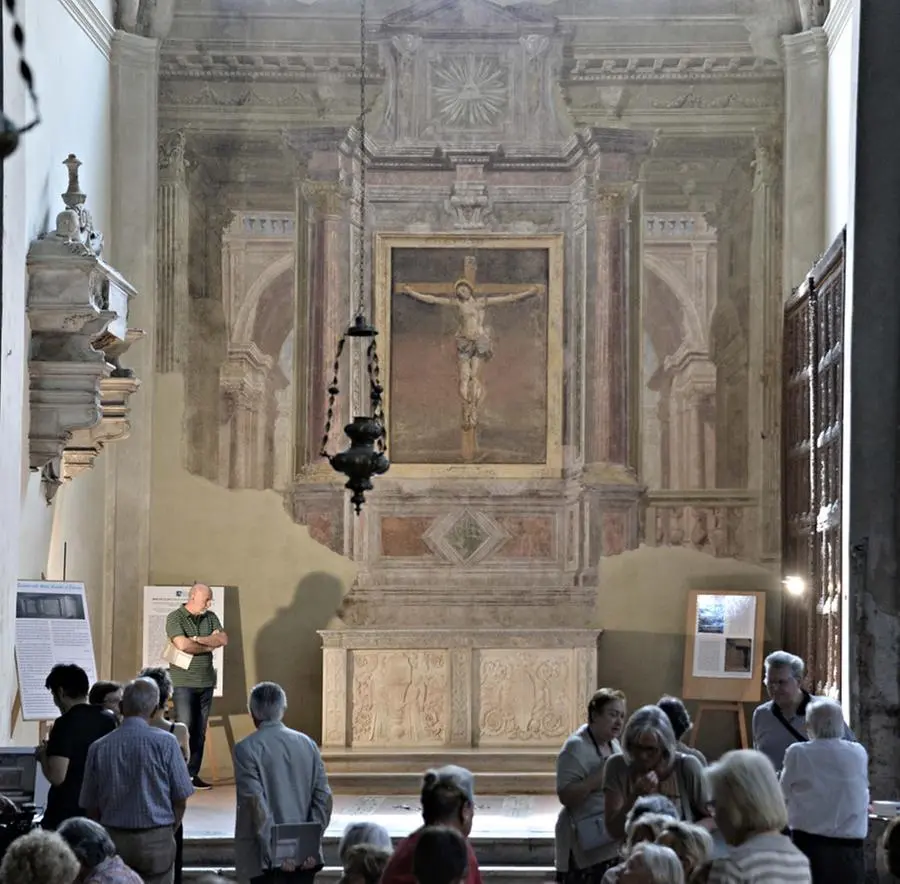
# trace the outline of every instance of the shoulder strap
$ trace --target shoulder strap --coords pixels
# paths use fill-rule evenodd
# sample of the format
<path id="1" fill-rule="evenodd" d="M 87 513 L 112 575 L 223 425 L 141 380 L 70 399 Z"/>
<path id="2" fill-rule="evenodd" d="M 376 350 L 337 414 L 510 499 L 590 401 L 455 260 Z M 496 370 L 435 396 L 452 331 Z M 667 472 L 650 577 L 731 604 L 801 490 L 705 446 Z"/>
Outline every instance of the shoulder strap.
<path id="1" fill-rule="evenodd" d="M 692 808 L 690 795 L 688 793 L 686 778 L 684 772 L 685 755 L 682 753 L 677 753 L 675 767 L 675 775 L 677 779 L 679 792 L 679 802 L 681 806 L 682 818 L 684 822 L 694 823 L 694 813 Z"/>
<path id="2" fill-rule="evenodd" d="M 794 738 L 798 742 L 808 742 L 808 737 L 799 732 L 784 716 L 777 704 L 772 702 L 772 711 L 775 718 Z"/>

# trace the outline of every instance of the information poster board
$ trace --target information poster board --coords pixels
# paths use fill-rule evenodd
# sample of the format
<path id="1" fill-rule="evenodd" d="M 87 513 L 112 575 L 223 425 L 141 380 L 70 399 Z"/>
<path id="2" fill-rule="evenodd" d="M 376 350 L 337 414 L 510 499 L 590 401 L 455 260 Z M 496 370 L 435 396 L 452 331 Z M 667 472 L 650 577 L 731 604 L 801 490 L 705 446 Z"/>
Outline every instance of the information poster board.
<path id="1" fill-rule="evenodd" d="M 760 700 L 762 670 L 766 596 L 764 592 L 703 590 L 691 592 L 689 596 L 684 671 L 683 698 L 722 702 L 752 702 Z"/>
<path id="2" fill-rule="evenodd" d="M 23 721 L 54 721 L 59 713 L 44 683 L 53 665 L 73 663 L 85 670 L 92 685 L 98 680 L 84 584 L 75 582 L 19 581 L 17 585 L 15 635 L 15 652 Z"/>
<path id="3" fill-rule="evenodd" d="M 145 586 L 144 590 L 142 630 L 143 635 L 142 662 L 143 667 L 154 666 L 169 668 L 169 663 L 164 659 L 163 654 L 168 641 L 166 630 L 167 615 L 187 601 L 191 586 Z M 213 651 L 213 662 L 218 676 L 213 697 L 223 697 L 224 648 L 218 648 Z M 211 608 L 225 627 L 224 614 L 224 588 L 220 586 L 212 586 L 213 600 Z"/>

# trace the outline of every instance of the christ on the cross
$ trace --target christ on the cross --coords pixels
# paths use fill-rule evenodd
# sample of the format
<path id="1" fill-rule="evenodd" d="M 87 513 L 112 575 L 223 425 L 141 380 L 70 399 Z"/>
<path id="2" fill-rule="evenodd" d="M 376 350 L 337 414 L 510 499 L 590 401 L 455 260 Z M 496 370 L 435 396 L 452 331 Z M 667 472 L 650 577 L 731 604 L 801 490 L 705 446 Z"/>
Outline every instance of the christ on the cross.
<path id="1" fill-rule="evenodd" d="M 476 260 L 473 255 L 465 258 L 465 275 L 456 281 L 448 293 L 433 293 L 445 291 L 447 287 L 421 284 L 416 289 L 406 284 L 399 286 L 400 291 L 423 303 L 454 307 L 458 312 L 456 339 L 458 366 L 459 395 L 462 402 L 462 430 L 470 436 L 478 425 L 479 409 L 484 399 L 485 391 L 481 378 L 481 366 L 493 356 L 492 330 L 486 321 L 486 311 L 489 306 L 516 302 L 545 293 L 544 284 L 535 284 L 516 290 L 510 290 L 510 286 L 492 285 L 478 285 L 475 280 Z M 421 291 L 429 287 L 433 292 Z"/>

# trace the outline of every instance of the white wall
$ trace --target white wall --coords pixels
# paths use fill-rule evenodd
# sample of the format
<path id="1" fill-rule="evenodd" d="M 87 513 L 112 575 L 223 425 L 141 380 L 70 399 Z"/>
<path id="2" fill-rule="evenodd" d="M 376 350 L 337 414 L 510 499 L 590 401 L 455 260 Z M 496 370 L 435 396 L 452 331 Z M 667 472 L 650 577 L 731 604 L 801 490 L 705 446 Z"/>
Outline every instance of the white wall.
<path id="1" fill-rule="evenodd" d="M 16 689 L 13 652 L 14 588 L 18 577 L 60 576 L 62 542 L 69 542 L 68 579 L 85 580 L 90 597 L 99 598 L 103 562 L 104 486 L 102 461 L 92 475 L 61 491 L 52 507 L 45 506 L 37 476 L 27 474 L 27 326 L 24 309 L 26 294 L 25 258 L 30 240 L 55 226 L 55 215 L 63 208 L 60 195 L 67 187 L 67 173 L 61 162 L 72 152 L 82 160 L 80 182 L 97 227 L 103 232 L 110 217 L 110 168 L 111 164 L 109 47 L 113 0 L 39 0 L 18 5 L 26 34 L 26 56 L 34 74 L 43 122 L 26 136 L 17 152 L 5 162 L 3 204 L 3 310 L 0 349 L 0 534 L 0 740 L 10 734 L 10 714 Z M 4 112 L 20 125 L 34 113 L 17 72 L 18 53 L 10 38 L 11 23 L 4 7 Z"/>
<path id="2" fill-rule="evenodd" d="M 832 3 L 832 10 L 825 25 L 828 41 L 829 62 L 828 75 L 827 161 L 825 242 L 821 245 L 825 249 L 849 221 L 852 186 L 855 170 L 855 139 L 856 91 L 855 47 L 859 10 L 859 0 L 838 0 Z"/>

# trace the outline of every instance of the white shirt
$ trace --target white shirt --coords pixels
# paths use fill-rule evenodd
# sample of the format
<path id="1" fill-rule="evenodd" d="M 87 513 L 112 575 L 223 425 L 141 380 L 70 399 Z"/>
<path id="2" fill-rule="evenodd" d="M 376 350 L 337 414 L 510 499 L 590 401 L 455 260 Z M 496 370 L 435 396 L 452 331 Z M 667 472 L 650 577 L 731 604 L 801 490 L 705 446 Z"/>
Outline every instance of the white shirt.
<path id="1" fill-rule="evenodd" d="M 790 828 L 813 834 L 836 838 L 861 839 L 867 836 L 869 796 L 867 752 L 861 744 L 843 739 L 814 739 L 805 743 L 796 743 L 788 747 L 785 753 L 781 782 L 788 810 Z"/>

